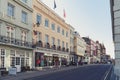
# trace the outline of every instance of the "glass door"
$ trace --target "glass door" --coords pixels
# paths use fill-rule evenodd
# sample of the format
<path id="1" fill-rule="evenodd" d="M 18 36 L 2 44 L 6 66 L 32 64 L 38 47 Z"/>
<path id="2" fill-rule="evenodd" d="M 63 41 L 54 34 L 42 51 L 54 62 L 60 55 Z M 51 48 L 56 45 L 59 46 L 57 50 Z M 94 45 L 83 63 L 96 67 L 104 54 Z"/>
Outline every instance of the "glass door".
<path id="1" fill-rule="evenodd" d="M 17 68 L 17 72 L 20 72 L 21 70 L 21 58 L 20 57 L 16 57 L 16 63 L 15 67 Z"/>

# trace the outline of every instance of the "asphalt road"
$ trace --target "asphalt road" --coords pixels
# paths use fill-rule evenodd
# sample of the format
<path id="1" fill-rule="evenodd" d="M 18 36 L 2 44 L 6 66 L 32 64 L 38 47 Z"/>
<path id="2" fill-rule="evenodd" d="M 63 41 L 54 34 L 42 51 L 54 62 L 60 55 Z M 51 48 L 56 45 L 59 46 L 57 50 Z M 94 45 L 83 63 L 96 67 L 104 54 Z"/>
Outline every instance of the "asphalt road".
<path id="1" fill-rule="evenodd" d="M 49 74 L 36 77 L 34 77 L 26 80 L 103 80 L 103 76 L 104 78 L 107 71 L 108 71 L 111 65 L 92 65 L 88 66 L 82 67 L 79 68 L 66 71 L 57 72 Z"/>

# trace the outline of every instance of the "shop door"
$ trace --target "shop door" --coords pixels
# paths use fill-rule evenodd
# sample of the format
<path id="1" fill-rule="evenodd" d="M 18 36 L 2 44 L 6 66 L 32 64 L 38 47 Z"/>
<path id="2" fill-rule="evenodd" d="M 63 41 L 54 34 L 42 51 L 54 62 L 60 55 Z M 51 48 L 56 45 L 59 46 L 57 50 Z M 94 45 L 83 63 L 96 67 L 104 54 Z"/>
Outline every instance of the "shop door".
<path id="1" fill-rule="evenodd" d="M 20 65 L 21 61 L 20 63 L 21 59 L 20 61 L 21 58 L 20 57 L 16 57 L 16 63 L 15 67 L 17 68 L 17 72 L 21 72 L 21 63 Z"/>

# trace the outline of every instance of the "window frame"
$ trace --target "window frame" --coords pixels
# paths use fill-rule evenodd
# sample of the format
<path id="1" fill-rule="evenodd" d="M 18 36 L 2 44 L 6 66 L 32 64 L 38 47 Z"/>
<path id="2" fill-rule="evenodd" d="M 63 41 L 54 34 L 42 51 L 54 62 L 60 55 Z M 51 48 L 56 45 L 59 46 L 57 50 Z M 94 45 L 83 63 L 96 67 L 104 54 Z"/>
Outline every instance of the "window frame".
<path id="1" fill-rule="evenodd" d="M 60 33 L 60 26 L 57 27 L 57 32 Z"/>
<path id="2" fill-rule="evenodd" d="M 37 23 L 41 24 L 42 22 L 42 15 L 41 14 L 37 14 L 36 17 L 36 23 Z"/>
<path id="3" fill-rule="evenodd" d="M 28 21 L 28 13 L 24 11 L 21 12 L 22 16 L 21 14 L 21 20 L 23 23 L 27 23 Z"/>
<path id="4" fill-rule="evenodd" d="M 53 22 L 51 25 L 51 28 L 54 32 L 55 30 L 55 24 Z"/>
<path id="5" fill-rule="evenodd" d="M 45 24 L 44 25 L 45 27 L 49 27 L 49 20 L 47 19 L 45 19 Z M 47 25 L 46 23 L 47 21 Z"/>
<path id="6" fill-rule="evenodd" d="M 57 44 L 59 47 L 60 45 L 60 39 L 56 40 L 58 41 Z"/>
<path id="7" fill-rule="evenodd" d="M 45 42 L 48 43 L 49 41 L 49 35 L 45 34 Z"/>
<path id="8" fill-rule="evenodd" d="M 11 17 L 14 17 L 15 15 L 15 6 L 13 4 L 9 3 L 8 4 L 7 11 L 7 15 Z"/>
<path id="9" fill-rule="evenodd" d="M 4 68 L 5 66 L 5 62 L 6 50 L 2 48 L 0 48 L 0 59 L 1 65 L 0 63 L 0 68 Z M 2 54 L 2 50 L 4 50 L 4 54 Z M 3 57 L 3 63 L 2 61 L 1 57 L 2 59 Z"/>
<path id="10" fill-rule="evenodd" d="M 64 29 L 62 29 L 62 34 L 64 37 Z"/>

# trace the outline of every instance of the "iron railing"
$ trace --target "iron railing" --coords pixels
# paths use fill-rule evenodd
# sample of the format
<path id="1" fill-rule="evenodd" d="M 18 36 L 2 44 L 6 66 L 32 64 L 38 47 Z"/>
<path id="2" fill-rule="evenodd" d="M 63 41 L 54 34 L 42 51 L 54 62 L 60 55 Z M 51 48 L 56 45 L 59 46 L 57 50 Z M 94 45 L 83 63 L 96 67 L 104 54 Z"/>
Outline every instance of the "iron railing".
<path id="1" fill-rule="evenodd" d="M 12 45 L 19 46 L 23 47 L 32 48 L 32 42 L 23 41 L 18 39 L 8 37 L 0 35 L 0 43 L 3 44 L 1 43 L 8 45 Z"/>

